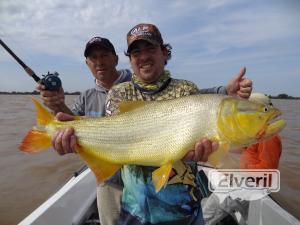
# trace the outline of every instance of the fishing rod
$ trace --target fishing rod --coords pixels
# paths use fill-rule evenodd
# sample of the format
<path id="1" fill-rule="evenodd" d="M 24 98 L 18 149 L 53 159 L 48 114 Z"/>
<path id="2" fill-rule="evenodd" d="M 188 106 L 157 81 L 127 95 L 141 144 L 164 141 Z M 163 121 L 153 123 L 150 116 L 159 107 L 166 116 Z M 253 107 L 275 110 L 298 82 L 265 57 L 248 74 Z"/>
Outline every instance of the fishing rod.
<path id="1" fill-rule="evenodd" d="M 56 72 L 52 73 L 49 72 L 45 75 L 41 75 L 43 76 L 42 80 L 39 76 L 36 75 L 34 71 L 23 62 L 7 45 L 0 39 L 0 43 L 5 50 L 21 65 L 28 75 L 34 79 L 37 83 L 39 83 L 43 84 L 46 88 L 46 89 L 51 91 L 56 90 L 58 90 L 61 86 L 61 81 L 59 77 L 57 76 L 60 75 Z"/>

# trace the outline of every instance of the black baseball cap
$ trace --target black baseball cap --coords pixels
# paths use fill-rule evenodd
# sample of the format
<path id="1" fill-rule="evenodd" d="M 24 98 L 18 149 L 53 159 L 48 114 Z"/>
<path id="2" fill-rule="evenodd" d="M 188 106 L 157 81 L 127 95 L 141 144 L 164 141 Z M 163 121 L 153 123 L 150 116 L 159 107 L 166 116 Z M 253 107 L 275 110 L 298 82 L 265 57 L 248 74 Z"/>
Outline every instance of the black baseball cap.
<path id="1" fill-rule="evenodd" d="M 112 53 L 116 55 L 116 53 L 113 45 L 107 38 L 97 37 L 92 37 L 87 43 L 85 48 L 84 55 L 86 58 L 89 54 L 89 49 L 90 51 L 91 47 L 96 46 L 104 47 L 105 48 L 112 52 Z"/>

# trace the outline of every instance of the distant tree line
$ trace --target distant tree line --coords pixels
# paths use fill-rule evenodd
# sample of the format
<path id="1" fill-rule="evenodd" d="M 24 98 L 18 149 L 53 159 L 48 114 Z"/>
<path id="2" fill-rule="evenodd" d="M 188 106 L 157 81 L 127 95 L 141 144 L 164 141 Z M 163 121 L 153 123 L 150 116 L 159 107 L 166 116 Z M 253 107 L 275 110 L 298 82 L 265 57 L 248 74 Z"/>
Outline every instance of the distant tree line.
<path id="1" fill-rule="evenodd" d="M 283 93 L 276 96 L 273 96 L 269 95 L 270 98 L 275 99 L 300 99 L 300 97 L 296 97 L 290 96 L 287 94 Z"/>
<path id="2" fill-rule="evenodd" d="M 39 92 L 35 90 L 36 91 L 28 92 L 18 92 L 14 91 L 10 92 L 1 92 L 0 90 L 0 95 L 39 95 Z M 80 92 L 78 91 L 74 92 L 65 92 L 65 95 L 80 95 Z"/>
<path id="3" fill-rule="evenodd" d="M 14 91 L 10 92 L 1 92 L 0 90 L 0 95 L 39 95 L 39 92 L 35 90 L 31 92 L 18 92 Z M 270 98 L 275 99 L 300 99 L 300 97 L 296 97 L 290 96 L 287 94 L 283 93 L 281 94 L 280 94 L 276 96 L 269 95 Z M 65 92 L 65 95 L 80 95 L 80 92 L 78 91 L 74 91 L 76 92 Z"/>

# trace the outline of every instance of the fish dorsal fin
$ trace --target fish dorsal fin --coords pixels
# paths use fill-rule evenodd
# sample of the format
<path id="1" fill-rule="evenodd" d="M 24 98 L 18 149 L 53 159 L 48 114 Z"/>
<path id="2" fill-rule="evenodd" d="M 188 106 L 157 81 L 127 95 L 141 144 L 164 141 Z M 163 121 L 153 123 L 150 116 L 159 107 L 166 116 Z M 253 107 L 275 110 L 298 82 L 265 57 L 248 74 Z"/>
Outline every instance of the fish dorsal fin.
<path id="1" fill-rule="evenodd" d="M 143 101 L 140 100 L 136 101 L 125 101 L 120 103 L 119 105 L 119 109 L 120 113 L 123 113 L 131 111 L 136 109 L 139 108 L 143 107 L 148 104 L 152 104 L 151 103 L 150 101 Z"/>
<path id="2" fill-rule="evenodd" d="M 163 165 L 159 168 L 155 170 L 152 174 L 152 181 L 154 185 L 156 192 L 159 192 L 161 188 L 165 186 L 166 185 L 169 178 L 170 174 L 172 170 L 172 163 L 168 163 L 164 165 Z"/>
<path id="3" fill-rule="evenodd" d="M 50 122 L 54 120 L 54 115 L 49 112 L 38 100 L 32 97 L 32 101 L 34 102 L 37 112 L 37 125 L 46 125 L 50 123 Z"/>
<path id="4" fill-rule="evenodd" d="M 93 172 L 97 180 L 98 184 L 103 182 L 113 175 L 116 172 L 121 168 L 121 165 L 116 164 L 105 161 L 106 160 L 99 159 L 99 157 L 91 151 L 89 151 L 83 148 L 78 145 L 75 146 L 76 151 L 80 156 L 87 164 L 88 166 Z"/>

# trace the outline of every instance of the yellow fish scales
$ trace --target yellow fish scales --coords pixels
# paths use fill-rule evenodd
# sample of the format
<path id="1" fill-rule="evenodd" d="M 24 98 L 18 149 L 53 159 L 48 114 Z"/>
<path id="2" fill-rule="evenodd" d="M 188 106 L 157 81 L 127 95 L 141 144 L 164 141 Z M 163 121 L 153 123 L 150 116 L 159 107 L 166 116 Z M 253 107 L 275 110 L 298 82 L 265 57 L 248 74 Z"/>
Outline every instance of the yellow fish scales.
<path id="1" fill-rule="evenodd" d="M 266 139 L 278 133 L 285 125 L 285 121 L 280 120 L 270 123 L 274 118 L 280 115 L 280 111 L 271 106 L 263 105 L 231 97 L 219 95 L 196 95 L 164 101 L 145 102 L 141 101 L 122 103 L 120 107 L 120 114 L 110 117 L 77 119 L 73 121 L 57 121 L 38 101 L 34 100 L 38 112 L 37 121 L 38 125 L 29 132 L 20 145 L 21 150 L 27 152 L 35 152 L 51 147 L 51 139 L 55 131 L 68 127 L 73 127 L 77 138 L 76 150 L 95 174 L 98 181 L 102 182 L 115 173 L 123 164 L 133 164 L 160 167 L 152 173 L 153 182 L 158 192 L 165 184 L 171 171 L 173 163 L 181 159 L 194 145 L 197 140 L 204 138 L 219 142 L 219 149 L 209 156 L 209 162 L 214 166 L 218 166 L 229 149 L 241 147 Z"/>

